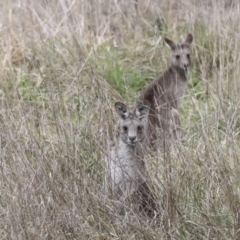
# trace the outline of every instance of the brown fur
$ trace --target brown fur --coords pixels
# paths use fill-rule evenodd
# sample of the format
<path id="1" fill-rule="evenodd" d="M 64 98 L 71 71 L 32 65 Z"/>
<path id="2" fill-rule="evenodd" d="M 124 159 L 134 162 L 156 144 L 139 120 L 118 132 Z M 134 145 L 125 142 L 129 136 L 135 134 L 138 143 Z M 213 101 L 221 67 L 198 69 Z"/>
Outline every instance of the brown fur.
<path id="1" fill-rule="evenodd" d="M 182 99 L 184 95 L 187 85 L 187 70 L 191 64 L 190 55 L 190 45 L 192 42 L 193 38 L 192 34 L 188 34 L 188 35 L 184 43 L 176 45 L 174 42 L 166 38 L 165 37 L 165 42 L 170 46 L 172 51 L 171 62 L 171 66 L 161 75 L 150 83 L 142 92 L 138 100 L 140 102 L 145 100 L 149 101 L 151 105 L 149 115 L 149 120 L 148 133 L 149 137 L 150 145 L 157 147 L 156 142 L 157 139 L 163 140 L 168 139 L 179 139 L 180 135 L 180 122 L 179 111 L 181 104 Z"/>

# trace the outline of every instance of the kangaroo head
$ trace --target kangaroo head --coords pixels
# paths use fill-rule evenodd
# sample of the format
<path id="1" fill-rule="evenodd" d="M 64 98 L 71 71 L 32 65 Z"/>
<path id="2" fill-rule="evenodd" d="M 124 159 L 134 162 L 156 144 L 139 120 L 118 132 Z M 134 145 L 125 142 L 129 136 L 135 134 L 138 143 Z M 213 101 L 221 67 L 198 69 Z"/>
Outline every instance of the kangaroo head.
<path id="1" fill-rule="evenodd" d="M 167 38 L 164 39 L 165 41 L 170 47 L 172 51 L 171 62 L 172 66 L 182 69 L 186 72 L 191 64 L 190 54 L 191 54 L 190 50 L 190 46 L 193 40 L 193 36 L 192 34 L 188 34 L 186 40 L 181 44 L 176 44 L 171 40 Z"/>
<path id="2" fill-rule="evenodd" d="M 143 142 L 146 136 L 146 128 L 147 126 L 146 121 L 149 111 L 150 107 L 150 103 L 147 101 L 143 101 L 142 103 L 138 104 L 134 110 L 133 111 L 129 111 L 127 106 L 124 104 L 120 102 L 116 102 L 115 105 L 115 109 L 121 121 L 120 128 L 121 126 L 120 133 L 120 137 L 122 141 L 129 145 L 134 145 L 139 142 Z"/>

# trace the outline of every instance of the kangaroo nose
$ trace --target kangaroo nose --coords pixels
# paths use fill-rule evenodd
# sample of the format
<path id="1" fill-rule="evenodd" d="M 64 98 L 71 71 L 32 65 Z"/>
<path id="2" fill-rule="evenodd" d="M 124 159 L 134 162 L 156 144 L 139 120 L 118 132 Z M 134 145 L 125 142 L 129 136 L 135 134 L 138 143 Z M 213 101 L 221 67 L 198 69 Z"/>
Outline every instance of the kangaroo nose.
<path id="1" fill-rule="evenodd" d="M 130 136 L 129 139 L 131 142 L 135 142 L 134 141 L 136 138 L 136 136 Z"/>
<path id="2" fill-rule="evenodd" d="M 190 66 L 188 64 L 184 64 L 184 69 L 186 69 Z"/>

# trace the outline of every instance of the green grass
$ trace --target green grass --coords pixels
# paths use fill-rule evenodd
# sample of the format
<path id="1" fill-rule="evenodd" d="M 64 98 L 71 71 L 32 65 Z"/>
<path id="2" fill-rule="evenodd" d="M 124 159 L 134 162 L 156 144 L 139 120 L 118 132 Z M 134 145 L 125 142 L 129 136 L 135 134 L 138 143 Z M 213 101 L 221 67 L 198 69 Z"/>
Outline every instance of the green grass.
<path id="1" fill-rule="evenodd" d="M 133 101 L 136 97 L 136 93 L 140 92 L 145 86 L 149 82 L 155 77 L 156 73 L 152 71 L 143 69 L 137 64 L 128 56 L 129 54 L 127 49 L 117 49 L 110 45 L 111 46 L 101 46 L 94 56 L 94 64 L 99 63 L 97 67 L 101 75 L 110 85 L 112 87 L 117 90 L 122 97 L 128 101 Z"/>

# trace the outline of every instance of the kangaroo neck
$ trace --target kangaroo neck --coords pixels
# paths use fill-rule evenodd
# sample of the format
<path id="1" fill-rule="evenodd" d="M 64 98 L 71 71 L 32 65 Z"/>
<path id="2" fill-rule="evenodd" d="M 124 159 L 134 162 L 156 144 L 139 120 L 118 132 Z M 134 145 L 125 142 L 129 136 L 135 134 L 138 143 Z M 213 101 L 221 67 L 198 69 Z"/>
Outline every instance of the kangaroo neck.
<path id="1" fill-rule="evenodd" d="M 137 143 L 133 145 L 126 144 L 126 143 L 121 140 L 120 141 L 120 148 L 125 148 L 126 152 L 127 152 L 131 155 L 141 157 L 143 156 L 143 150 L 144 152 L 143 145 L 141 143 Z"/>

